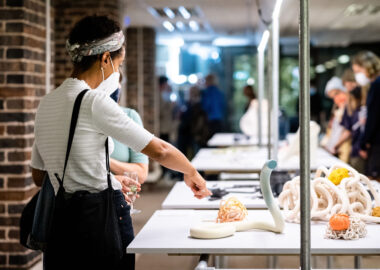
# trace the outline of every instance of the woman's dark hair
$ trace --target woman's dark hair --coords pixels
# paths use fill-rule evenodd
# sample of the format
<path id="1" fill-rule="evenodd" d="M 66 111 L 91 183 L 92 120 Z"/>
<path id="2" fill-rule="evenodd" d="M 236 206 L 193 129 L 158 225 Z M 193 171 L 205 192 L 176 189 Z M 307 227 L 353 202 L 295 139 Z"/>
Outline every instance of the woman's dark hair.
<path id="1" fill-rule="evenodd" d="M 257 99 L 256 98 L 256 94 L 255 94 L 253 86 L 249 85 L 246 85 L 244 88 L 244 92 L 245 96 L 246 96 L 251 100 Z"/>
<path id="2" fill-rule="evenodd" d="M 101 16 L 94 15 L 85 17 L 76 23 L 71 31 L 69 35 L 69 40 L 70 44 L 79 43 L 77 44 L 82 44 L 97 40 L 100 40 L 106 38 L 115 33 L 121 31 L 119 23 L 111 19 L 106 16 Z M 102 54 L 98 55 L 84 56 L 80 62 L 74 62 L 74 67 L 78 69 L 83 72 L 89 69 L 97 60 L 101 58 Z M 114 58 L 120 55 L 123 48 L 121 48 L 118 50 L 110 53 L 111 57 Z"/>

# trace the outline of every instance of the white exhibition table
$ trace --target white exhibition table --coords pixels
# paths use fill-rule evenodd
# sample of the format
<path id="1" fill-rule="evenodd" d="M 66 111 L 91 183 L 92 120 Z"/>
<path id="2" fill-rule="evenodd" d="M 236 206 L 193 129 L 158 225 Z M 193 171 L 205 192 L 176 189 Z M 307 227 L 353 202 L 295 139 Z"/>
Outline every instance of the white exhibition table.
<path id="1" fill-rule="evenodd" d="M 225 238 L 208 240 L 191 238 L 189 232 L 191 226 L 203 220 L 215 220 L 217 215 L 217 210 L 157 210 L 143 228 L 137 235 L 127 249 L 127 253 L 158 253 L 162 254 L 187 255 L 209 254 L 222 255 L 298 255 L 300 251 L 300 224 L 286 223 L 284 232 L 280 234 L 265 231 L 255 230 L 243 232 L 236 232 L 235 235 Z M 312 222 L 311 229 L 311 253 L 314 255 L 380 255 L 380 224 L 367 224 L 367 236 L 357 240 L 337 240 L 325 239 L 324 235 L 326 228 L 326 222 Z M 266 210 L 249 210 L 249 219 L 272 220 L 270 213 Z"/>
<path id="2" fill-rule="evenodd" d="M 247 136 L 241 133 L 215 133 L 206 144 L 210 147 L 217 147 L 238 146 L 251 146 L 258 145 L 259 141 L 257 136 Z M 267 145 L 268 143 L 268 137 L 263 135 L 262 140 L 262 145 Z"/>
<path id="3" fill-rule="evenodd" d="M 162 209 L 219 209 L 221 200 L 222 199 L 210 201 L 208 198 L 198 199 L 194 197 L 191 191 L 184 182 L 177 182 L 173 187 L 162 204 Z M 227 199 L 230 197 L 235 197 L 241 201 L 245 205 L 247 209 L 262 209 L 267 207 L 263 199 L 255 196 L 258 193 L 254 193 L 254 188 L 234 188 L 228 195 L 223 196 L 223 200 Z M 207 181 L 207 188 L 226 188 L 231 187 L 234 185 L 254 185 L 258 187 L 260 185 L 259 181 Z M 252 191 L 252 193 L 238 193 L 239 191 L 246 192 Z"/>
<path id="4" fill-rule="evenodd" d="M 192 162 L 193 166 L 199 171 L 203 171 L 207 173 L 213 173 L 228 172 L 235 173 L 239 172 L 243 173 L 254 172 L 260 172 L 264 164 L 268 159 L 267 148 L 262 148 L 252 146 L 248 147 L 240 147 L 218 148 L 204 148 L 200 149 L 193 159 Z M 332 155 L 322 148 L 318 148 L 315 161 L 311 163 L 311 171 L 316 171 L 321 166 L 329 167 L 335 164 L 346 164 Z M 299 157 L 295 156 L 284 161 L 279 161 L 276 170 L 296 171 L 300 170 Z"/>

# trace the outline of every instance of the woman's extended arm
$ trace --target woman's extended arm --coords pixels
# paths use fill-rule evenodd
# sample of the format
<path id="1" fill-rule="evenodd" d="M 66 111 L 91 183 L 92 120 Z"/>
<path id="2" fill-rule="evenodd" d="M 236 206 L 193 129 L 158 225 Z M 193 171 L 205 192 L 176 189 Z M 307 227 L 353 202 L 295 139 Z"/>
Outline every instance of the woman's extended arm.
<path id="1" fill-rule="evenodd" d="M 123 175 L 125 171 L 126 172 L 137 172 L 138 176 L 138 180 L 140 184 L 144 183 L 147 177 L 148 173 L 148 164 L 140 163 L 132 163 L 122 162 L 112 158 L 110 160 L 110 168 L 112 173 L 116 175 Z"/>
<path id="2" fill-rule="evenodd" d="M 154 137 L 150 142 L 141 152 L 145 154 L 162 165 L 170 169 L 178 171 L 184 173 L 184 180 L 186 184 L 190 187 L 194 194 L 198 198 L 202 198 L 211 195 L 211 192 L 207 189 L 205 181 L 188 160 L 180 151 L 170 144 L 158 138 Z"/>

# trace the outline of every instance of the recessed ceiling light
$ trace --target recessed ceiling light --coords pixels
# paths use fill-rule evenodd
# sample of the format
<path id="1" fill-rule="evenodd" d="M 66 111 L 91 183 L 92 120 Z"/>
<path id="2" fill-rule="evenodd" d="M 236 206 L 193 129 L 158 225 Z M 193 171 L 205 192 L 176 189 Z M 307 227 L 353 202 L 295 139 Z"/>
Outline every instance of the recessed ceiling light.
<path id="1" fill-rule="evenodd" d="M 182 31 L 186 29 L 184 28 L 186 28 L 184 23 L 181 21 L 177 21 L 176 23 L 176 27 L 180 30 Z"/>
<path id="2" fill-rule="evenodd" d="M 170 8 L 166 7 L 164 8 L 163 9 L 164 13 L 171 19 L 174 19 L 175 18 L 175 14 Z"/>
<path id="3" fill-rule="evenodd" d="M 178 10 L 185 20 L 186 19 L 190 19 L 191 15 L 187 9 L 185 7 L 181 6 L 178 8 Z"/>
<path id="4" fill-rule="evenodd" d="M 156 9 L 152 7 L 148 7 L 147 10 L 153 17 L 159 18 L 160 16 Z"/>
<path id="5" fill-rule="evenodd" d="M 199 29 L 199 25 L 195 20 L 194 22 L 193 20 L 189 22 L 189 27 L 190 27 L 192 31 L 197 32 Z"/>
<path id="6" fill-rule="evenodd" d="M 349 62 L 350 61 L 350 57 L 347 55 L 342 55 L 338 57 L 338 62 L 341 64 L 345 64 Z"/>
<path id="7" fill-rule="evenodd" d="M 326 69 L 324 65 L 320 64 L 319 66 L 318 64 L 315 68 L 315 72 L 318 73 L 322 73 L 326 71 Z"/>
<path id="8" fill-rule="evenodd" d="M 164 20 L 163 25 L 169 32 L 173 32 L 175 29 L 175 28 L 172 23 L 168 22 L 170 21 L 165 21 Z"/>

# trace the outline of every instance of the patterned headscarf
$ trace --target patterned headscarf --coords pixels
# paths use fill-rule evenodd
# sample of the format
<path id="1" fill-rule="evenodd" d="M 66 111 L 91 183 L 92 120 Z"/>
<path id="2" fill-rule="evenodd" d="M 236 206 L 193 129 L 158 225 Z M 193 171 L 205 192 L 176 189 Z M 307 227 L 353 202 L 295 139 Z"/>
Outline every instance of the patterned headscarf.
<path id="1" fill-rule="evenodd" d="M 77 63 L 81 61 L 84 56 L 98 55 L 103 53 L 107 51 L 112 52 L 119 50 L 122 46 L 124 42 L 125 38 L 122 30 L 104 39 L 92 41 L 88 43 L 80 44 L 78 43 L 70 44 L 69 40 L 66 41 L 66 48 L 73 62 Z"/>

